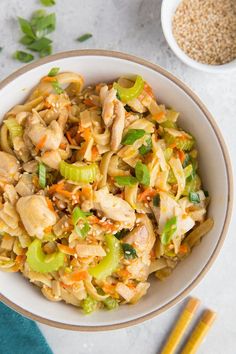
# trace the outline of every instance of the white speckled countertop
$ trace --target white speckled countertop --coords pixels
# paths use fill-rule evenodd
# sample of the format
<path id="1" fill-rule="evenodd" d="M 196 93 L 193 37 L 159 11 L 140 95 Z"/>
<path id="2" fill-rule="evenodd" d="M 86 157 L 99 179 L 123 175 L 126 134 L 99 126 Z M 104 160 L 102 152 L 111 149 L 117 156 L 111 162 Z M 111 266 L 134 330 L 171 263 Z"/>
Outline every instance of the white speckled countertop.
<path id="1" fill-rule="evenodd" d="M 47 11 L 56 11 L 57 17 L 57 30 L 52 35 L 54 42 L 54 52 L 76 49 L 91 48 L 107 49 L 127 52 L 144 58 L 162 66 L 180 78 L 196 92 L 212 113 L 222 131 L 231 155 L 233 168 L 236 167 L 236 73 L 216 75 L 198 72 L 182 64 L 174 55 L 168 46 L 162 34 L 160 19 L 161 0 L 57 0 L 57 5 Z M 135 327 L 106 333 L 85 333 L 73 332 L 51 328 L 44 325 L 39 325 L 55 354 L 118 354 L 122 353 L 137 354 L 157 354 L 162 342 L 175 320 L 182 306 L 179 305 L 154 319 Z M 225 244 L 215 264 L 200 285 L 193 291 L 193 295 L 201 299 L 204 307 L 210 307 L 218 312 L 218 319 L 200 349 L 199 354 L 236 354 L 236 304 L 235 300 L 236 290 L 236 238 L 235 234 L 236 222 L 234 217 Z M 12 53 L 21 46 L 16 42 L 20 36 L 15 16 L 29 17 L 34 10 L 40 8 L 39 0 L 0 0 L 0 47 L 4 48 L 0 55 L 0 78 L 2 79 L 22 65 L 11 59 Z M 93 32 L 93 38 L 83 43 L 76 42 L 75 38 L 86 32 Z"/>

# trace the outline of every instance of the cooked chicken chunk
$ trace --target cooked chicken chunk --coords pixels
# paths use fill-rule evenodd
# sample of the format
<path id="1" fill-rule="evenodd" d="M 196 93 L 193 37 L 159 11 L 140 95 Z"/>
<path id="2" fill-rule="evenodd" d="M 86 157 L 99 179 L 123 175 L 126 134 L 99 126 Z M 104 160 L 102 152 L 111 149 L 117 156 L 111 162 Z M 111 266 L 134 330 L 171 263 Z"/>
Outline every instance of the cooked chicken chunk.
<path id="1" fill-rule="evenodd" d="M 23 224 L 27 232 L 31 236 L 35 236 L 39 238 L 42 238 L 44 234 L 44 229 L 55 224 L 57 220 L 55 213 L 49 209 L 46 198 L 40 195 L 33 195 L 31 196 L 21 197 L 18 201 L 16 205 L 17 210 L 19 214 Z"/>
<path id="2" fill-rule="evenodd" d="M 152 224 L 150 220 L 146 215 L 142 214 L 141 214 L 137 216 L 137 221 L 140 221 L 140 224 L 133 229 L 123 240 L 126 243 L 133 245 L 139 257 L 141 257 L 144 264 L 148 264 L 149 266 L 150 260 L 150 252 L 152 249 L 155 242 L 155 235 L 153 229 Z"/>
<path id="3" fill-rule="evenodd" d="M 100 98 L 101 96 L 103 101 L 102 116 L 103 120 L 106 126 L 108 127 L 112 124 L 113 120 L 114 111 L 115 107 L 114 103 L 117 101 L 116 95 L 117 91 L 113 88 L 109 90 L 107 90 L 106 86 L 105 86 L 101 88 L 100 93 Z"/>
<path id="4" fill-rule="evenodd" d="M 59 169 L 59 165 L 61 160 L 61 157 L 59 151 L 55 150 L 51 150 L 53 151 L 46 151 L 41 157 L 41 161 L 48 166 L 54 169 Z"/>
<path id="5" fill-rule="evenodd" d="M 57 121 L 53 120 L 48 126 L 43 125 L 35 114 L 33 116 L 29 118 L 29 125 L 27 129 L 27 135 L 35 146 L 41 142 L 42 142 L 42 150 L 45 151 L 55 150 L 58 149 L 63 137 L 63 132 Z"/>
<path id="6" fill-rule="evenodd" d="M 0 180 L 6 182 L 13 183 L 15 179 L 16 180 L 18 176 L 18 172 L 20 167 L 20 165 L 16 158 L 12 155 L 8 153 L 1 151 L 0 152 Z"/>
<path id="7" fill-rule="evenodd" d="M 108 218 L 125 223 L 126 226 L 130 228 L 134 226 L 135 220 L 135 213 L 134 211 L 127 202 L 120 198 L 116 196 L 115 196 L 108 192 L 107 188 L 102 188 L 94 193 L 95 200 L 94 201 L 94 208 L 100 211 Z"/>

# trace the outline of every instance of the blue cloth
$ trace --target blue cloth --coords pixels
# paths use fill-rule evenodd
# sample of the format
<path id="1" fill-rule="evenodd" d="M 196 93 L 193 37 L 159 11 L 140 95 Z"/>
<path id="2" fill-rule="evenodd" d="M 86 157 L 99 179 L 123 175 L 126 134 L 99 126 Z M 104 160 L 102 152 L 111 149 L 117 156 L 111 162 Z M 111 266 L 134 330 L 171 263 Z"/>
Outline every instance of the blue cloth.
<path id="1" fill-rule="evenodd" d="M 53 354 L 41 332 L 35 322 L 24 317 L 19 314 L 11 309 L 0 302 L 0 353 L 3 354 Z"/>

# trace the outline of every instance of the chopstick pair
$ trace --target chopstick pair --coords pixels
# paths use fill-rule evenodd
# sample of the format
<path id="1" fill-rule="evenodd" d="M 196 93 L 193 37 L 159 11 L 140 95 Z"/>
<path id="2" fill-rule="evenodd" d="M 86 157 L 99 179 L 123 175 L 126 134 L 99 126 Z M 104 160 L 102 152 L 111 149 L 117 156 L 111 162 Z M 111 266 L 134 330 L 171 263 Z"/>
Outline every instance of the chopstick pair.
<path id="1" fill-rule="evenodd" d="M 194 298 L 190 298 L 188 302 L 177 321 L 168 338 L 166 343 L 160 354 L 174 354 L 176 349 L 180 342 L 185 332 L 192 320 L 200 304 L 200 300 Z M 216 313 L 208 309 L 203 312 L 202 317 L 193 330 L 184 347 L 181 352 L 181 354 L 194 354 L 207 334 L 213 323 L 216 317 Z"/>

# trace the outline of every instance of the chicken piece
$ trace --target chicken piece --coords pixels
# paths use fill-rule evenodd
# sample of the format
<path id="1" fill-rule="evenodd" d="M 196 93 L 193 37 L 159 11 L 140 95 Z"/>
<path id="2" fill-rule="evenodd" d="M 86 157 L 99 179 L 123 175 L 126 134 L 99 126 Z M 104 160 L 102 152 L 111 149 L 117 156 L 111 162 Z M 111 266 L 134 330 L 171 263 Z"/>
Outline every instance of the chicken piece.
<path id="1" fill-rule="evenodd" d="M 107 188 L 106 187 L 99 190 L 94 193 L 94 206 L 95 208 L 103 213 L 105 217 L 121 222 L 122 222 L 129 228 L 133 227 L 133 226 L 135 222 L 135 213 L 134 211 L 127 202 L 120 198 L 109 193 Z"/>
<path id="2" fill-rule="evenodd" d="M 4 187 L 4 192 L 3 196 L 5 201 L 9 201 L 12 205 L 15 205 L 18 199 L 18 197 L 15 187 L 11 184 L 6 184 Z"/>
<path id="3" fill-rule="evenodd" d="M 115 107 L 115 103 L 117 100 L 116 96 L 117 92 L 118 91 L 113 88 L 112 89 L 106 92 L 105 97 L 103 103 L 102 113 L 102 117 L 104 122 L 107 127 L 111 126 L 111 125 L 113 121 L 114 111 Z M 105 88 L 101 88 L 100 93 L 100 98 L 101 96 L 105 90 Z"/>
<path id="4" fill-rule="evenodd" d="M 12 142 L 13 142 L 14 151 L 16 154 L 16 156 L 24 162 L 27 162 L 30 158 L 30 151 L 26 145 L 22 137 L 18 136 L 16 137 L 14 137 Z"/>
<path id="5" fill-rule="evenodd" d="M 19 181 L 16 186 L 15 188 L 18 194 L 23 197 L 27 196 L 35 194 L 34 193 L 35 187 L 32 181 L 32 175 L 27 173 L 25 173 L 20 177 Z"/>
<path id="6" fill-rule="evenodd" d="M 41 239 L 44 234 L 44 229 L 55 224 L 57 220 L 56 214 L 49 209 L 46 198 L 40 195 L 34 195 L 30 196 L 21 197 L 16 204 L 16 208 L 19 214 L 23 224 L 27 232 L 31 236 L 35 236 Z"/>
<path id="7" fill-rule="evenodd" d="M 18 173 L 20 166 L 20 165 L 16 158 L 12 155 L 8 153 L 1 151 L 0 152 L 0 180 L 5 182 L 12 183 L 17 180 L 19 173 Z"/>
<path id="8" fill-rule="evenodd" d="M 17 229 L 18 228 L 19 220 L 19 216 L 16 211 L 15 207 L 8 202 L 6 202 L 3 206 L 3 207 L 0 211 L 0 219 L 9 227 L 13 229 Z"/>
<path id="9" fill-rule="evenodd" d="M 135 258 L 137 259 L 132 260 L 131 264 L 128 267 L 127 265 L 127 269 L 131 275 L 130 278 L 140 281 L 146 281 L 147 277 L 148 279 L 149 271 L 149 267 L 146 263 L 145 265 L 140 258 Z"/>
<path id="10" fill-rule="evenodd" d="M 55 150 L 51 150 L 53 151 L 46 151 L 41 157 L 41 161 L 48 166 L 52 168 L 57 170 L 59 169 L 59 165 L 61 160 L 61 156 L 59 152 L 60 151 Z"/>
<path id="11" fill-rule="evenodd" d="M 43 125 L 43 123 L 38 116 L 34 113 L 33 116 L 29 117 L 28 120 L 28 126 L 26 129 L 26 134 L 30 139 L 32 143 L 36 146 L 38 144 L 43 141 L 42 147 L 41 150 L 46 151 L 54 150 L 58 149 L 63 137 L 63 132 L 57 121 L 53 120 L 48 126 Z"/>
<path id="12" fill-rule="evenodd" d="M 125 118 L 125 110 L 121 102 L 119 101 L 118 100 L 115 106 L 115 117 L 114 122 L 112 127 L 111 136 L 111 140 L 110 144 L 111 148 L 112 151 L 116 151 L 121 143 L 123 131 L 124 130 Z"/>
<path id="13" fill-rule="evenodd" d="M 143 264 L 149 265 L 150 263 L 150 253 L 154 245 L 155 241 L 155 236 L 153 228 L 152 223 L 149 218 L 145 215 L 140 213 L 137 217 L 137 222 L 141 223 L 137 226 L 130 232 L 128 234 L 123 240 L 126 243 L 133 245 L 138 255 L 142 260 Z"/>

